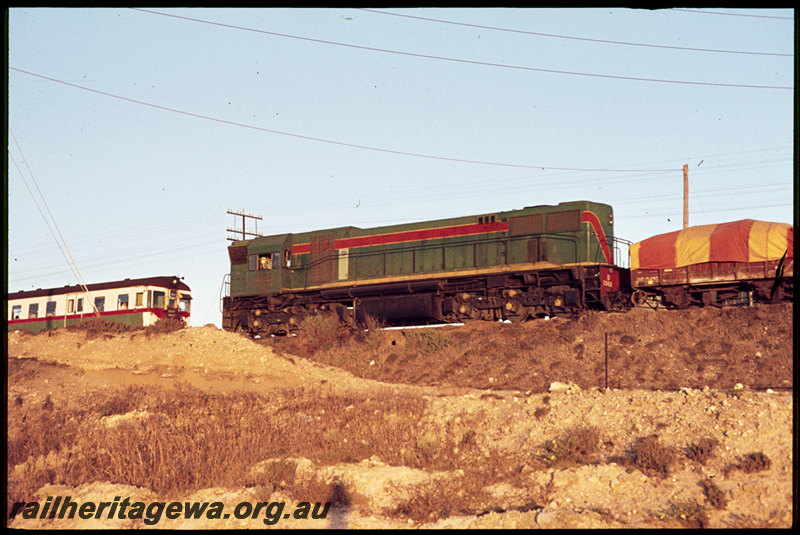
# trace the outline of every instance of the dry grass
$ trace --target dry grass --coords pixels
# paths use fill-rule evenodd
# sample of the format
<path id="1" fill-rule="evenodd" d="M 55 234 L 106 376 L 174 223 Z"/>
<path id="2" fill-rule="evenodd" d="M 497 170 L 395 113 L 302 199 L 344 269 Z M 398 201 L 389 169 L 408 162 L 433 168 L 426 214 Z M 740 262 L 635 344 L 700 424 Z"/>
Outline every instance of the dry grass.
<path id="1" fill-rule="evenodd" d="M 374 393 L 368 398 L 351 395 L 327 395 L 299 389 L 263 396 L 253 393 L 208 393 L 186 386 L 166 390 L 151 386 L 138 386 L 117 390 L 92 392 L 59 405 L 48 399 L 37 404 L 9 403 L 7 470 L 9 474 L 7 503 L 29 500 L 32 492 L 48 483 L 75 486 L 94 481 L 127 484 L 151 489 L 162 495 L 190 492 L 213 486 L 253 486 L 262 488 L 265 495 L 281 485 L 312 501 L 312 495 L 328 499 L 335 491 L 330 483 L 294 480 L 294 463 L 285 458 L 289 456 L 306 457 L 322 465 L 357 461 L 376 456 L 388 464 L 437 471 L 467 467 L 463 479 L 474 482 L 468 498 L 481 505 L 480 488 L 509 476 L 512 461 L 489 453 L 489 460 L 474 433 L 463 430 L 478 427 L 481 414 L 464 415 L 463 429 L 450 424 L 424 427 L 407 425 L 424 419 L 427 402 L 423 398 Z M 266 459 L 278 459 L 255 477 L 251 467 Z"/>

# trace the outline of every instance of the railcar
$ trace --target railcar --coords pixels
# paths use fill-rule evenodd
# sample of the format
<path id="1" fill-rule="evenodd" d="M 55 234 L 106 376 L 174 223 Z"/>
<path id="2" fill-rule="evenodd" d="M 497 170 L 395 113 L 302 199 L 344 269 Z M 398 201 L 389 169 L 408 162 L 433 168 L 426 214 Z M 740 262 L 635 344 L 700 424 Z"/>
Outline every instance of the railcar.
<path id="1" fill-rule="evenodd" d="M 726 223 L 696 226 L 651 237 L 630 246 L 631 297 L 635 305 L 650 305 L 681 309 L 690 306 L 714 306 L 747 305 L 793 299 L 793 226 L 786 224 L 745 219 Z"/>
<path id="2" fill-rule="evenodd" d="M 224 281 L 222 328 L 258 335 L 294 332 L 306 316 L 321 312 L 336 313 L 343 322 L 354 324 L 369 315 L 390 324 L 408 321 L 456 322 L 471 319 L 520 321 L 532 317 L 554 315 L 583 308 L 614 309 L 629 305 L 629 278 L 626 270 L 617 266 L 616 258 L 620 253 L 619 241 L 614 237 L 612 207 L 602 203 L 575 201 L 508 211 L 371 228 L 344 227 L 234 241 L 228 249 L 231 268 Z"/>
<path id="3" fill-rule="evenodd" d="M 102 318 L 139 327 L 151 325 L 161 318 L 172 317 L 183 319 L 188 325 L 190 320 L 191 290 L 179 277 L 156 276 L 147 278 L 128 279 L 87 285 L 85 289 L 80 285 L 67 285 L 62 287 L 13 292 L 7 295 L 8 330 L 25 329 L 37 333 L 47 329 L 71 326 L 98 316 Z"/>

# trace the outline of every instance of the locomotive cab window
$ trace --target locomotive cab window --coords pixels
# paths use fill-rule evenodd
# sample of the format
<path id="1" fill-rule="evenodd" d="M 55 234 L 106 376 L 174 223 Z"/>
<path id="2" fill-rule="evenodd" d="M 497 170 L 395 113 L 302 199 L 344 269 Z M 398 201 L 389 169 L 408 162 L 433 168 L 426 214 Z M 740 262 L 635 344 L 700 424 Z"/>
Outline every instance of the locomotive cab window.
<path id="1" fill-rule="evenodd" d="M 276 252 L 267 253 L 259 254 L 258 257 L 257 268 L 259 271 L 263 270 L 267 270 L 278 269 L 280 266 L 280 253 Z"/>

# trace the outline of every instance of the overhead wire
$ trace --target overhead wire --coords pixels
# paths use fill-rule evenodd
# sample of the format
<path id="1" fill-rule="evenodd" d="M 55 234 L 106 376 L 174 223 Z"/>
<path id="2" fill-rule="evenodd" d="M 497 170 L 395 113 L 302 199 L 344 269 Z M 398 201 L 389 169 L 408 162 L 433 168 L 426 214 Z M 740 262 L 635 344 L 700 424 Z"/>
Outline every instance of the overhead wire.
<path id="1" fill-rule="evenodd" d="M 538 32 L 459 22 L 429 17 L 425 17 L 403 13 L 395 13 L 365 8 L 353 8 L 366 12 L 377 14 L 393 16 L 459 26 L 469 27 L 488 30 L 546 37 L 600 43 L 605 44 L 656 48 L 698 52 L 775 56 L 786 57 L 793 57 L 793 54 L 715 49 L 699 48 L 664 45 L 608 40 Z"/>
<path id="2" fill-rule="evenodd" d="M 171 107 L 159 105 L 90 88 L 14 67 L 9 67 L 10 70 L 36 77 L 75 88 L 117 99 L 165 111 L 228 125 L 318 142 L 360 149 L 407 156 L 471 164 L 506 167 L 550 170 L 619 172 L 624 173 L 649 171 L 675 171 L 680 169 L 662 169 L 658 170 L 582 168 L 558 167 L 530 164 L 519 164 L 455 158 L 375 147 L 292 133 L 190 112 Z"/>
<path id="3" fill-rule="evenodd" d="M 750 84 L 740 84 L 662 79 L 593 73 L 522 66 L 463 59 L 386 49 L 299 36 L 250 28 L 242 26 L 222 23 L 139 8 L 130 8 L 141 12 L 227 28 L 264 34 L 279 37 L 306 41 L 329 45 L 428 59 L 500 68 L 556 74 L 626 80 L 632 81 L 679 84 L 738 88 L 761 89 L 792 90 L 791 86 L 774 86 Z"/>
<path id="4" fill-rule="evenodd" d="M 100 313 L 92 300 L 87 286 L 63 236 L 40 188 L 19 144 L 13 131 L 13 129 L 9 128 L 11 135 L 34 184 L 42 202 L 50 217 L 54 231 L 40 207 L 35 196 L 29 186 L 13 155 L 7 150 L 9 157 L 15 166 L 43 219 L 48 229 L 55 240 L 70 269 L 86 295 L 96 317 L 100 318 Z"/>

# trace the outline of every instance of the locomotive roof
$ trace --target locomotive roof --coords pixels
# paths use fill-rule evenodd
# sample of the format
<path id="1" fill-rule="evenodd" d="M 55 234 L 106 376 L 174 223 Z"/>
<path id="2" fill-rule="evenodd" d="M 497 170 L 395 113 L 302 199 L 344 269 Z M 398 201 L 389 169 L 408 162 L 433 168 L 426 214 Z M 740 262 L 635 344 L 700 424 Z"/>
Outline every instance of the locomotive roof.
<path id="1" fill-rule="evenodd" d="M 229 247 L 257 245 L 262 246 L 272 246 L 281 244 L 290 236 L 301 236 L 311 234 L 335 233 L 339 231 L 365 231 L 370 232 L 382 230 L 450 222 L 455 219 L 464 219 L 477 217 L 489 214 L 496 214 L 502 217 L 526 210 L 543 210 L 548 211 L 574 209 L 587 205 L 595 205 L 610 206 L 604 203 L 586 200 L 560 202 L 555 205 L 544 205 L 526 206 L 520 209 L 489 211 L 477 214 L 436 219 L 411 221 L 398 224 L 387 225 L 364 228 L 353 226 L 347 226 L 323 229 L 316 229 L 295 233 L 287 233 L 263 236 L 242 240 L 233 241 Z"/>
<path id="2" fill-rule="evenodd" d="M 137 286 L 157 286 L 185 291 L 190 291 L 189 286 L 182 282 L 180 278 L 176 276 L 156 276 L 136 279 L 127 278 L 123 280 L 90 284 L 86 285 L 89 291 L 96 291 Z M 7 299 L 9 300 L 47 296 L 58 295 L 70 293 L 83 292 L 83 286 L 77 285 L 66 285 L 62 287 L 21 291 L 8 294 Z"/>

